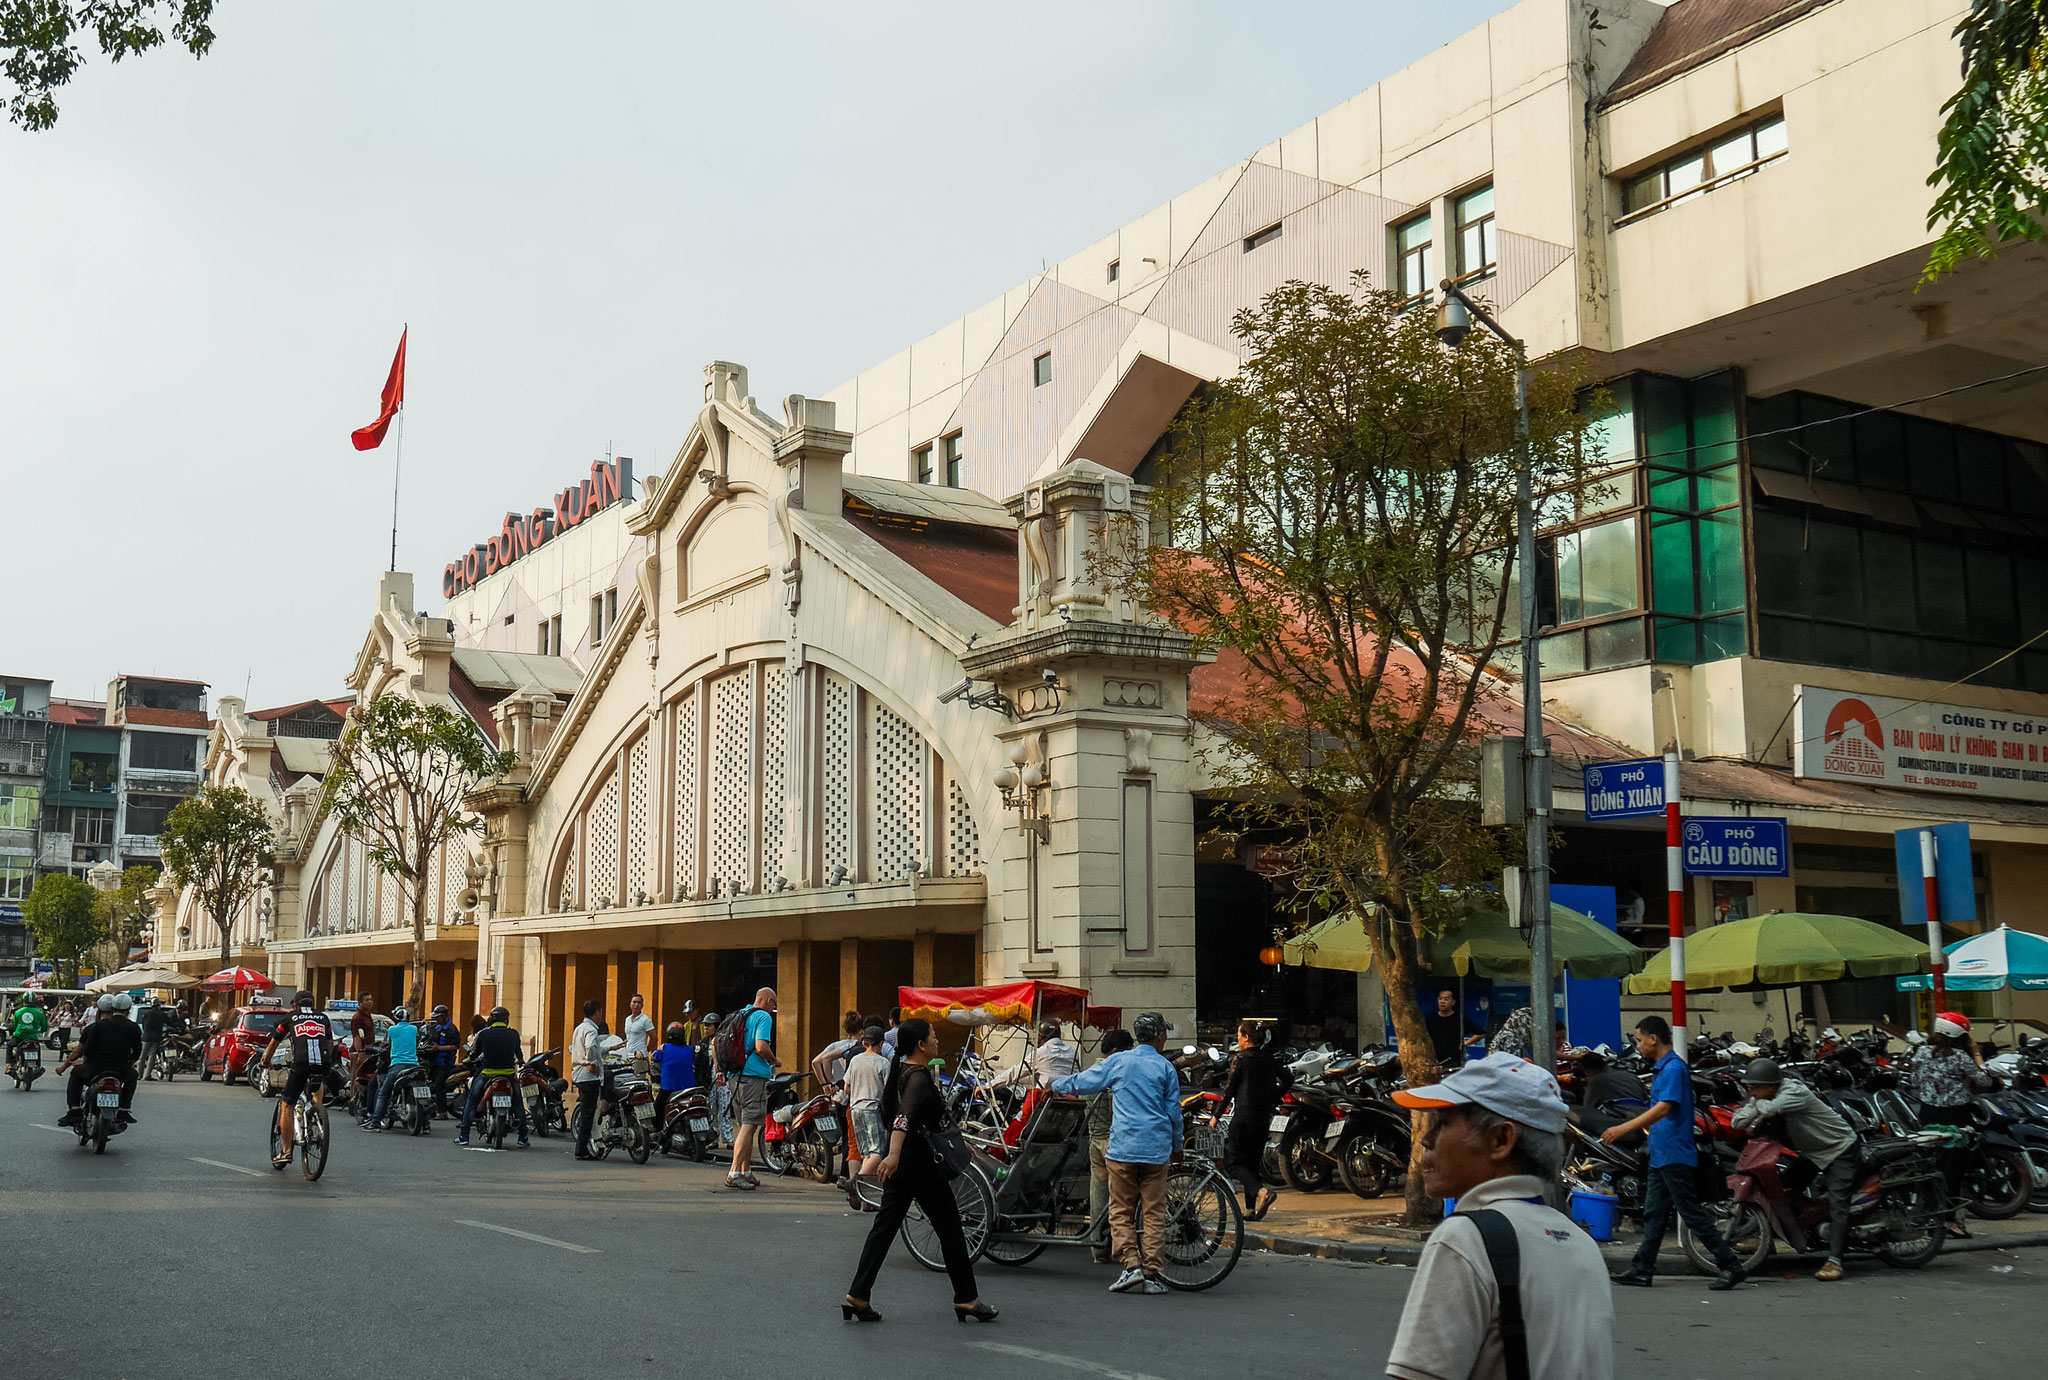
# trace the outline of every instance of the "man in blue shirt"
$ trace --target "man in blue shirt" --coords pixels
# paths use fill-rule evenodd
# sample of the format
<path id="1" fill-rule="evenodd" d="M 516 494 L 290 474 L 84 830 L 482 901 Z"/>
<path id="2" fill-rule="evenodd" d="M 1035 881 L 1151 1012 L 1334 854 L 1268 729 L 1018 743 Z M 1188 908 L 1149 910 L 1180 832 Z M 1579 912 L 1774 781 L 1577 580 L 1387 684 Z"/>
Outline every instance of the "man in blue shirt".
<path id="1" fill-rule="evenodd" d="M 446 1005 L 436 1005 L 424 1030 L 427 1043 L 427 1055 L 436 1113 L 442 1116 L 449 1115 L 447 1100 L 447 1084 L 463 1041 Z"/>
<path id="2" fill-rule="evenodd" d="M 417 1070 L 419 1061 L 419 1027 L 409 1022 L 409 1013 L 405 1007 L 399 1005 L 391 1014 L 393 1023 L 385 1033 L 387 1059 L 385 1068 L 378 1085 L 369 1124 L 371 1130 L 383 1130 L 388 1115 L 394 1086 L 399 1080 L 400 1069 L 411 1068 Z"/>
<path id="3" fill-rule="evenodd" d="M 1630 1269 L 1612 1276 L 1616 1284 L 1643 1287 L 1652 1285 L 1657 1257 L 1674 1211 L 1713 1256 L 1721 1269 L 1709 1288 L 1716 1291 L 1730 1290 L 1747 1278 L 1738 1258 L 1716 1229 L 1712 1217 L 1700 1204 L 1692 1184 L 1698 1161 L 1694 1137 L 1694 1094 L 1688 1065 L 1672 1049 L 1670 1024 L 1660 1016 L 1649 1016 L 1640 1021 L 1634 1034 L 1639 1053 L 1654 1064 L 1651 1092 L 1652 1105 L 1639 1116 L 1603 1132 L 1600 1139 L 1608 1145 L 1635 1131 L 1647 1129 L 1649 1170 L 1646 1182 L 1643 1237 Z"/>
<path id="4" fill-rule="evenodd" d="M 758 1180 L 750 1173 L 752 1157 L 762 1135 L 767 1113 L 767 1086 L 778 1064 L 773 1045 L 776 992 L 765 986 L 758 991 L 752 1008 L 745 1015 L 743 1047 L 748 1051 L 734 1098 L 734 1154 L 726 1182 L 728 1188 L 751 1189 L 758 1187 Z"/>
<path id="5" fill-rule="evenodd" d="M 1166 1229 L 1166 1184 L 1168 1163 L 1185 1138 L 1177 1072 L 1162 1052 L 1168 1029 L 1161 1014 L 1146 1012 L 1132 1023 L 1136 1047 L 1101 1061 L 1086 1071 L 1055 1080 L 1050 1086 L 1055 1093 L 1089 1094 L 1111 1092 L 1113 1116 L 1105 1160 L 1110 1192 L 1109 1216 L 1113 1255 L 1123 1269 L 1110 1291 L 1164 1294 L 1169 1290 L 1162 1278 Z M 1142 1203 L 1142 1248 L 1133 1216 Z"/>

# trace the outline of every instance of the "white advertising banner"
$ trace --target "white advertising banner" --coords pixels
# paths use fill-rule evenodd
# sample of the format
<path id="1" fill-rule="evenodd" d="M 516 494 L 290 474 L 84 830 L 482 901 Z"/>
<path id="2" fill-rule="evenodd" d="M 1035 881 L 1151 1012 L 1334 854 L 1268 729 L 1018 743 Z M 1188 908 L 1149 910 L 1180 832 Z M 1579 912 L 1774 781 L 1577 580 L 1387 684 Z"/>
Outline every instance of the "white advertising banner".
<path id="1" fill-rule="evenodd" d="M 1795 774 L 1799 777 L 1932 792 L 2048 802 L 2048 718 L 1936 703 L 1919 702 L 1801 685 L 1795 718 Z"/>

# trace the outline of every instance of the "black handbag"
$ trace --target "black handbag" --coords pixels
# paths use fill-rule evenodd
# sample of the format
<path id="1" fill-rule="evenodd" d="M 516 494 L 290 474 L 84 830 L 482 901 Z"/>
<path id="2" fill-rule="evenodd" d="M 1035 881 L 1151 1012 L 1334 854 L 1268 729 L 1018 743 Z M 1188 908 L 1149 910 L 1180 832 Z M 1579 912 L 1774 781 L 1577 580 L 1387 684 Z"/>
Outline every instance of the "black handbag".
<path id="1" fill-rule="evenodd" d="M 935 1163 L 948 1180 L 956 1179 L 966 1172 L 972 1160 L 972 1153 L 958 1125 L 949 1118 L 925 1135 Z"/>

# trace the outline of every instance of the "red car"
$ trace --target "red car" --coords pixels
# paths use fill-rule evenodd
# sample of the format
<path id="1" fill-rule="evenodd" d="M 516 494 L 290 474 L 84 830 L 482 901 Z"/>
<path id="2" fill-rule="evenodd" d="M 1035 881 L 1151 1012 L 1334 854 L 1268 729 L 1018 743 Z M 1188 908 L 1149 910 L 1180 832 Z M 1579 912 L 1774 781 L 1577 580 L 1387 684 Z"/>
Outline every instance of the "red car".
<path id="1" fill-rule="evenodd" d="M 218 1075 L 231 1085 L 238 1077 L 246 1079 L 251 1063 L 258 1057 L 288 1013 L 280 1006 L 244 1007 L 235 1008 L 231 1024 L 209 1036 L 205 1046 L 201 1074 L 202 1080 L 210 1080 Z"/>

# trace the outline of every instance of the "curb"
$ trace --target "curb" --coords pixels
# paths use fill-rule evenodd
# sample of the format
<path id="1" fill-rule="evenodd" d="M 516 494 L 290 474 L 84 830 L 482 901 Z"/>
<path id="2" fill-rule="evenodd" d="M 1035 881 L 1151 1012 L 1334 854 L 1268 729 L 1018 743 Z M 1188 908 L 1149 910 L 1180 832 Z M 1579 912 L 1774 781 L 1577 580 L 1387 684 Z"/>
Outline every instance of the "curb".
<path id="1" fill-rule="evenodd" d="M 1246 1230 L 1246 1246 L 1278 1254 L 1363 1263 L 1414 1266 L 1420 1260 L 1421 1243 L 1346 1241 L 1327 1238 L 1282 1235 Z M 2048 1230 L 1991 1236 L 1979 1236 L 1944 1244 L 1944 1253 L 1988 1251 L 2048 1247 Z M 1611 1262 L 1626 1262 L 1634 1254 L 1629 1248 L 1608 1246 L 1601 1253 Z"/>

